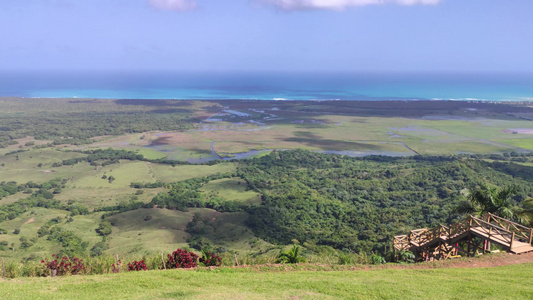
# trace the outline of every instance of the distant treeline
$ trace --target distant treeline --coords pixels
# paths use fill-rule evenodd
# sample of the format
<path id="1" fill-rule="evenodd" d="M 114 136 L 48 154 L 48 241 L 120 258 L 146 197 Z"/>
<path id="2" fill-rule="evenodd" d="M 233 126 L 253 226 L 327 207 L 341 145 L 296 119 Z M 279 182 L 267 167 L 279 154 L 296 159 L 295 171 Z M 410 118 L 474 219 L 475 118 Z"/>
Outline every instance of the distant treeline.
<path id="1" fill-rule="evenodd" d="M 93 137 L 108 135 L 119 135 L 129 133 L 138 133 L 157 130 L 166 131 L 183 130 L 192 128 L 192 124 L 196 122 L 191 110 L 177 108 L 173 106 L 165 107 L 150 107 L 148 102 L 145 106 L 125 106 L 113 101 L 94 101 L 90 103 L 86 102 L 67 101 L 55 99 L 16 99 L 11 101 L 3 99 L 7 102 L 0 116 L 0 148 L 18 143 L 12 140 L 32 136 L 38 140 L 51 140 L 53 144 L 84 144 L 91 143 Z M 184 102 L 179 105 L 187 106 L 189 102 Z"/>
<path id="2" fill-rule="evenodd" d="M 190 162 L 173 160 L 165 158 L 155 159 L 146 159 L 143 155 L 133 151 L 108 148 L 109 149 L 100 149 L 84 151 L 71 151 L 87 154 L 88 156 L 69 159 L 54 163 L 51 167 L 59 167 L 63 165 L 73 165 L 82 162 L 87 162 L 94 166 L 104 166 L 119 163 L 120 160 L 143 161 L 162 164 L 168 164 L 173 166 L 178 165 L 189 165 Z M 219 163 L 220 161 L 215 160 L 202 164 L 209 165 L 213 165 Z"/>

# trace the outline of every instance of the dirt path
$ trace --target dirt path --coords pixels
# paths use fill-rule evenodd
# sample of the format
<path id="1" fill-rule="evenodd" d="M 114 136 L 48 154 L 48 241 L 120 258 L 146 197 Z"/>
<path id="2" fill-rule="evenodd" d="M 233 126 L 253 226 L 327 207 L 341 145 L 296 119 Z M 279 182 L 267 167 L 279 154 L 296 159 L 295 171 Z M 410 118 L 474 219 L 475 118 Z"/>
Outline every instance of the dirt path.
<path id="1" fill-rule="evenodd" d="M 451 268 L 486 268 L 528 263 L 533 263 L 533 252 L 525 254 L 517 255 L 505 253 L 488 255 L 470 258 L 466 258 L 452 259 L 444 261 L 437 261 L 412 264 L 388 264 L 376 266 L 377 265 L 362 265 L 356 266 L 320 264 L 298 264 L 294 265 L 286 264 L 246 265 L 233 267 L 226 267 L 235 269 L 246 268 L 255 269 L 260 272 L 269 271 L 333 271 L 367 271 L 374 270 L 395 269 L 404 270 Z"/>
<path id="2" fill-rule="evenodd" d="M 471 258 L 454 259 L 443 261 L 439 261 L 405 265 L 392 265 L 386 266 L 383 268 L 400 269 L 423 269 L 446 268 L 485 268 L 528 263 L 533 263 L 533 252 L 519 255 L 505 253 L 493 255 L 489 255 Z"/>

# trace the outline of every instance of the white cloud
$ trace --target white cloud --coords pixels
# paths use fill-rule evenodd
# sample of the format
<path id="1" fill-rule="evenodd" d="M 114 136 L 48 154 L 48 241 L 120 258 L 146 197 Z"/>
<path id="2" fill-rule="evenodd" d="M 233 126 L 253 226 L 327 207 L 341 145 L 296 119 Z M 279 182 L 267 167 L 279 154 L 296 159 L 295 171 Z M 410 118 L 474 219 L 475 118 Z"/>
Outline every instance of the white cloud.
<path id="1" fill-rule="evenodd" d="M 197 6 L 196 2 L 193 0 L 148 0 L 149 5 L 157 9 L 164 10 L 179 11 L 177 12 L 194 10 Z"/>
<path id="2" fill-rule="evenodd" d="M 441 2 L 441 0 L 258 0 L 261 2 L 271 5 L 283 10 L 306 10 L 319 9 L 342 10 L 352 6 L 381 5 L 385 4 L 410 5 L 435 5 Z"/>

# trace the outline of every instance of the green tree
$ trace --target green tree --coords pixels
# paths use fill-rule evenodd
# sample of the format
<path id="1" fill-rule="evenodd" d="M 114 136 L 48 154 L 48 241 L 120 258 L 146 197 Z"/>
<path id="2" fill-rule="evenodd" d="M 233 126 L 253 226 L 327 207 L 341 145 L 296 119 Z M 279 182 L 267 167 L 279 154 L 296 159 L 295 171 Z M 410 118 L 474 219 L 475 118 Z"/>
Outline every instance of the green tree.
<path id="1" fill-rule="evenodd" d="M 521 207 L 518 213 L 517 214 L 521 222 L 527 226 L 533 227 L 533 198 L 530 198 L 525 200 L 521 203 Z"/>
<path id="2" fill-rule="evenodd" d="M 110 222 L 108 221 L 102 221 L 99 226 L 96 230 L 96 232 L 102 236 L 106 236 L 112 233 L 112 226 Z"/>
<path id="3" fill-rule="evenodd" d="M 511 186 L 499 189 L 500 188 L 494 187 L 483 186 L 478 189 L 470 189 L 467 196 L 467 201 L 460 202 L 457 208 L 457 212 L 464 214 L 472 214 L 477 216 L 481 216 L 487 213 L 491 213 L 507 219 L 515 219 L 515 210 L 512 204 L 512 197 L 517 194 L 517 190 L 515 186 Z"/>

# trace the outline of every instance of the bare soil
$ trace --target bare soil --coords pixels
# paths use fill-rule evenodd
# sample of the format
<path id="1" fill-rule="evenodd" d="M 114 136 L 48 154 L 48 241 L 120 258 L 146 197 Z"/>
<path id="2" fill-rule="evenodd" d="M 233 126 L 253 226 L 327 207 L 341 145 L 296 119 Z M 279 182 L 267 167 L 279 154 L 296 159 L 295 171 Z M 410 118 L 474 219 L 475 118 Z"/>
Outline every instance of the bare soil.
<path id="1" fill-rule="evenodd" d="M 469 258 L 463 258 L 451 259 L 443 261 L 437 261 L 407 264 L 362 265 L 350 266 L 319 264 L 296 264 L 292 265 L 288 264 L 245 265 L 227 268 L 239 269 L 246 268 L 262 272 L 267 271 L 350 271 L 348 270 L 359 271 L 379 270 L 388 269 L 428 269 L 451 268 L 485 268 L 498 267 L 510 265 L 529 263 L 533 263 L 533 252 L 519 255 L 504 253 L 493 254 Z"/>

